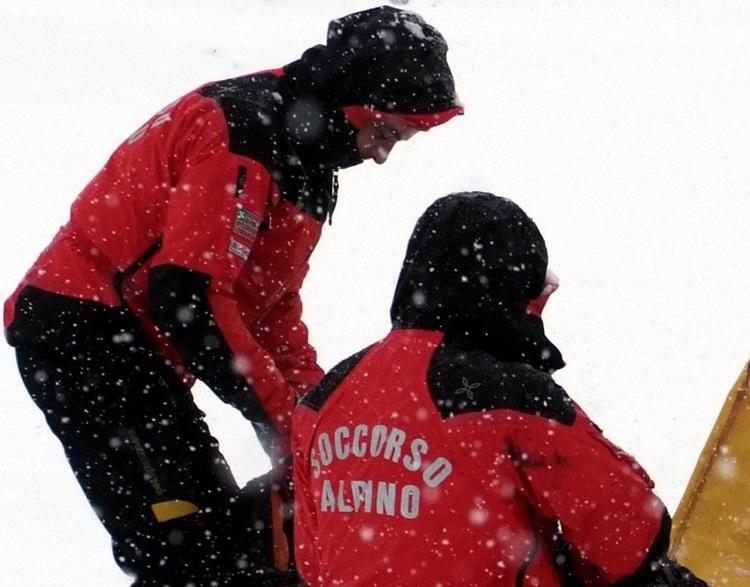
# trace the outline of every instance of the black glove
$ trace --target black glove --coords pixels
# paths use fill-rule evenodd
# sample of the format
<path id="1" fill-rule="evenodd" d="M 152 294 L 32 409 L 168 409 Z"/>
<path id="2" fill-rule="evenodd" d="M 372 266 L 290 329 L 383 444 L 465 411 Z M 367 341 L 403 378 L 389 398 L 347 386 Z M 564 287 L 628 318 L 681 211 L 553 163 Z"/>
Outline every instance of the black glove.
<path id="1" fill-rule="evenodd" d="M 693 574 L 690 570 L 675 561 L 668 558 L 661 558 L 654 566 L 652 575 L 643 583 L 641 583 L 642 587 L 708 587 L 707 583 Z"/>

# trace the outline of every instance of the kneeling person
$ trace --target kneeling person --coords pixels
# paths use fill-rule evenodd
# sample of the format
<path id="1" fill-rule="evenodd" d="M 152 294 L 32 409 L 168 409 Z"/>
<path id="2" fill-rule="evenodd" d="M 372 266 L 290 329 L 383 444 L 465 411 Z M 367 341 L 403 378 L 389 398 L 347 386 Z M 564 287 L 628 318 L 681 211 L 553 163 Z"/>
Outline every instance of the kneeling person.
<path id="1" fill-rule="evenodd" d="M 663 504 L 652 492 L 653 483 L 633 459 L 611 443 L 549 374 L 564 365 L 559 350 L 545 337 L 541 314 L 546 298 L 556 287 L 548 271 L 545 242 L 532 220 L 513 202 L 483 192 L 448 195 L 434 203 L 417 223 L 408 248 L 392 308 L 393 330 L 385 338 L 337 365 L 296 407 L 293 437 L 296 501 L 296 553 L 299 572 L 310 585 L 382 586 L 387 585 L 493 585 L 558 587 L 564 585 L 706 585 L 666 558 L 671 520 Z"/>

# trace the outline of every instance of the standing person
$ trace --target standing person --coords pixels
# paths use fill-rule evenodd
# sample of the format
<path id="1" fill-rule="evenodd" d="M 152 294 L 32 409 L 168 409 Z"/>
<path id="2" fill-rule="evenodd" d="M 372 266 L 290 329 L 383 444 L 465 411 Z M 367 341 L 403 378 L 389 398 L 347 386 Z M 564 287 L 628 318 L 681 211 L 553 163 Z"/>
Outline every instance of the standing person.
<path id="1" fill-rule="evenodd" d="M 393 146 L 460 113 L 443 37 L 417 15 L 386 6 L 349 15 L 330 23 L 326 44 L 308 49 L 299 60 L 279 69 L 208 84 L 165 107 L 126 140 L 73 203 L 70 220 L 55 236 L 4 307 L 7 338 L 16 349 L 20 371 L 29 393 L 62 443 L 67 458 L 89 502 L 112 537 L 116 562 L 142 586 L 255 584 L 287 565 L 285 537 L 280 528 L 278 487 L 262 481 L 250 485 L 251 500 L 241 500 L 238 487 L 188 390 L 197 376 L 252 423 L 280 479 L 289 465 L 289 435 L 294 397 L 317 383 L 322 375 L 301 318 L 300 289 L 311 254 L 336 203 L 336 171 L 370 158 L 383 164 Z"/>
<path id="2" fill-rule="evenodd" d="M 550 375 L 564 364 L 557 348 L 546 338 L 540 313 L 555 284 L 548 276 L 546 244 L 532 220 L 513 202 L 485 193 L 461 193 L 439 199 L 421 217 L 410 240 L 391 310 L 393 330 L 383 339 L 339 364 L 301 401 L 295 412 L 293 442 L 296 501 L 295 533 L 298 571 L 310 586 L 355 586 L 495 585 L 512 587 L 706 585 L 666 559 L 671 519 L 636 461 L 609 442 Z"/>

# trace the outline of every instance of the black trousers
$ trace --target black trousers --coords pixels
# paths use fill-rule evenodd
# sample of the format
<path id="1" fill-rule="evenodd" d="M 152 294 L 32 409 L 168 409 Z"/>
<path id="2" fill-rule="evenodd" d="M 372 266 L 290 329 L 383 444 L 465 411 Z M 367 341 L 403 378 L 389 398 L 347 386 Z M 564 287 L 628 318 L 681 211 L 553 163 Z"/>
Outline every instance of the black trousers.
<path id="1" fill-rule="evenodd" d="M 92 507 L 112 538 L 114 558 L 120 567 L 135 578 L 134 586 L 206 586 L 279 584 L 273 576 L 270 482 L 262 477 L 241 491 L 192 397 L 141 330 L 138 321 L 129 312 L 97 306 L 90 316 L 85 304 L 77 308 L 75 321 L 63 327 L 66 317 L 39 337 L 22 336 L 16 347 L 19 369 L 32 399 L 44 413 L 49 427 L 61 442 L 70 465 Z"/>

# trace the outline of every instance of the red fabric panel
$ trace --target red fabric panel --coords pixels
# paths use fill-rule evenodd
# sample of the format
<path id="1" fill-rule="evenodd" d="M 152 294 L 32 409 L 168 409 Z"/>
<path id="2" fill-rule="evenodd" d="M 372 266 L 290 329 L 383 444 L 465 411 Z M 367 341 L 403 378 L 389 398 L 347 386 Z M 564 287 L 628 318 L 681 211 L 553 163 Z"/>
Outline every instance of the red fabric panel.
<path id="1" fill-rule="evenodd" d="M 315 349 L 309 344 L 307 327 L 302 321 L 302 303 L 298 291 L 290 291 L 274 304 L 267 314 L 259 321 L 252 325 L 252 332 L 259 344 L 271 354 L 277 367 L 289 385 L 293 386 L 298 398 L 320 382 L 324 372 L 317 363 L 317 355 Z"/>
<path id="2" fill-rule="evenodd" d="M 660 527 L 665 509 L 663 503 L 652 493 L 653 483 L 634 459 L 610 443 L 592 423 L 581 409 L 577 407 L 577 420 L 571 428 L 540 417 L 521 415 L 508 420 L 506 425 L 510 428 L 509 440 L 525 485 L 525 491 L 533 506 L 545 516 L 561 522 L 565 536 L 583 569 L 594 567 L 604 585 L 608 585 L 631 574 L 640 566 Z"/>
<path id="3" fill-rule="evenodd" d="M 386 120 L 396 118 L 406 123 L 410 127 L 422 131 L 426 131 L 434 127 L 445 123 L 457 115 L 461 115 L 465 112 L 462 105 L 445 111 L 436 113 L 414 114 L 407 114 L 384 112 L 369 108 L 365 106 L 359 106 L 355 105 L 343 107 L 342 109 L 348 121 L 357 129 L 361 128 L 371 120 L 376 119 Z"/>
<path id="4" fill-rule="evenodd" d="M 170 195 L 161 249 L 151 265 L 174 264 L 209 275 L 214 278 L 216 287 L 228 292 L 238 276 L 254 244 L 255 238 L 251 230 L 245 229 L 244 215 L 258 228 L 264 217 L 270 189 L 270 175 L 259 163 L 230 153 L 217 141 L 214 151 L 208 153 L 205 159 L 192 165 L 182 176 Z M 240 167 L 245 169 L 246 184 L 241 198 L 235 194 Z"/>
<path id="5" fill-rule="evenodd" d="M 316 413 L 304 406 L 299 406 L 294 412 L 293 440 L 293 465 L 295 496 L 294 532 L 295 552 L 295 564 L 300 574 L 310 587 L 316 587 L 320 586 L 317 546 L 318 538 L 318 525 L 316 505 L 320 500 L 320 496 L 314 493 L 311 486 L 312 475 L 309 458 L 310 446 L 310 432 L 315 426 Z"/>
<path id="6" fill-rule="evenodd" d="M 638 569 L 659 528 L 665 508 L 651 491 L 651 482 L 634 461 L 607 441 L 580 409 L 573 425 L 508 409 L 471 412 L 445 419 L 436 408 L 426 378 L 435 349 L 443 337 L 440 333 L 415 330 L 396 330 L 374 347 L 343 380 L 317 411 L 302 403 L 294 412 L 293 445 L 296 498 L 296 550 L 299 572 L 310 585 L 388 585 L 392 584 L 499 585 L 514 587 L 522 574 L 525 585 L 560 586 L 550 528 L 559 520 L 576 562 L 588 585 L 611 585 Z M 384 447 L 391 442 L 396 448 L 389 455 Z M 379 428 L 381 441 L 373 441 Z M 420 464 L 413 465 L 418 452 Z"/>
<path id="7" fill-rule="evenodd" d="M 291 427 L 291 415 L 295 400 L 294 392 L 284 379 L 271 357 L 250 334 L 240 318 L 236 303 L 232 298 L 220 292 L 211 292 L 209 297 L 215 320 L 230 347 L 235 358 L 234 370 L 244 376 L 255 391 L 267 413 L 272 419 L 277 429 L 287 442 Z M 288 454 L 288 448 L 284 452 Z"/>

